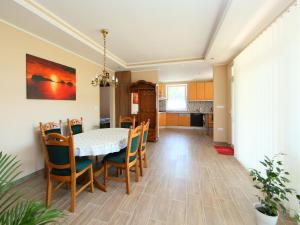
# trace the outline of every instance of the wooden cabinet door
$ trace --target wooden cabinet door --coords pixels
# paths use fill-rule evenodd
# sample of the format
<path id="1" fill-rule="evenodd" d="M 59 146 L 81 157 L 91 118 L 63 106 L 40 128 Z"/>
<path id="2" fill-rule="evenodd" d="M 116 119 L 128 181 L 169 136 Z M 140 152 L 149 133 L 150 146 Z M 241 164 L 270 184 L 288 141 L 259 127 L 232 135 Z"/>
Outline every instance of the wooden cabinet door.
<path id="1" fill-rule="evenodd" d="M 167 113 L 166 116 L 166 125 L 169 126 L 178 126 L 178 114 L 176 113 Z"/>
<path id="2" fill-rule="evenodd" d="M 159 113 L 159 125 L 162 126 L 166 126 L 166 113 Z"/>
<path id="3" fill-rule="evenodd" d="M 188 83 L 188 99 L 189 101 L 193 101 L 197 100 L 197 83 L 195 82 L 190 82 L 192 83 Z"/>
<path id="4" fill-rule="evenodd" d="M 178 126 L 190 126 L 190 115 L 188 114 L 179 114 L 178 119 Z"/>
<path id="5" fill-rule="evenodd" d="M 211 81 L 209 82 L 205 82 L 205 98 L 203 99 L 208 100 L 213 100 L 213 82 Z"/>
<path id="6" fill-rule="evenodd" d="M 196 87 L 196 99 L 199 100 L 204 100 L 205 98 L 205 83 L 203 82 L 197 82 Z"/>
<path id="7" fill-rule="evenodd" d="M 138 123 L 140 123 L 143 121 L 147 121 L 149 118 L 150 120 L 150 128 L 155 128 L 157 123 L 156 120 L 157 113 L 156 106 L 156 92 L 153 90 L 141 89 L 143 90 L 139 90 L 139 116 Z"/>
<path id="8" fill-rule="evenodd" d="M 121 71 L 115 73 L 116 79 L 117 77 L 119 81 L 119 85 L 115 88 L 115 116 L 117 126 L 119 123 L 119 119 L 120 115 L 123 116 L 129 116 L 131 112 L 131 102 L 130 104 L 131 95 L 129 91 L 129 87 L 131 83 L 131 72 L 129 71 Z M 110 99 L 106 100 L 109 101 L 109 100 Z"/>

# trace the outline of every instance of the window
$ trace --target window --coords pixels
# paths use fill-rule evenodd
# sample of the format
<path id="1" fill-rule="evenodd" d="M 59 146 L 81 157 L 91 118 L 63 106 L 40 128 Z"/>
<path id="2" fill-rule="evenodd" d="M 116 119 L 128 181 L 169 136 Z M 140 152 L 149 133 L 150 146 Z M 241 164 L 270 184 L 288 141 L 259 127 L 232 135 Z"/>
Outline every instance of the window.
<path id="1" fill-rule="evenodd" d="M 166 110 L 169 111 L 187 111 L 187 103 L 186 99 L 187 99 L 186 95 L 187 91 L 187 85 L 185 84 L 174 84 L 172 85 L 167 85 L 167 99 Z"/>

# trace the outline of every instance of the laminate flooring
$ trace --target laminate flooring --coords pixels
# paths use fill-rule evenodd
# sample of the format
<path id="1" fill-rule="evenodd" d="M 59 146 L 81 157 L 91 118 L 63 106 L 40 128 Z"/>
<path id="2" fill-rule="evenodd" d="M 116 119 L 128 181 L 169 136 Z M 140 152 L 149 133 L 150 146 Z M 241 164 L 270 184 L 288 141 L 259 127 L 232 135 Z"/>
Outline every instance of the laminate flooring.
<path id="1" fill-rule="evenodd" d="M 96 188 L 94 193 L 86 191 L 78 195 L 76 213 L 67 212 L 70 205 L 70 192 L 63 188 L 53 194 L 52 206 L 63 209 L 66 215 L 61 221 L 61 224 L 88 225 L 255 225 L 255 218 L 253 205 L 256 200 L 256 191 L 253 187 L 247 172 L 234 157 L 220 155 L 215 152 L 211 137 L 205 135 L 205 132 L 201 130 L 164 128 L 160 130 L 160 137 L 158 143 L 148 143 L 149 167 L 145 170 L 145 174 L 138 183 L 134 183 L 134 173 L 131 178 L 132 190 L 130 196 L 125 193 L 125 183 L 117 183 L 109 180 L 107 193 L 101 191 Z M 41 174 L 31 178 L 19 186 L 24 190 L 26 199 L 45 200 L 46 181 Z M 279 225 L 292 225 L 292 221 L 285 221 L 280 218 Z"/>

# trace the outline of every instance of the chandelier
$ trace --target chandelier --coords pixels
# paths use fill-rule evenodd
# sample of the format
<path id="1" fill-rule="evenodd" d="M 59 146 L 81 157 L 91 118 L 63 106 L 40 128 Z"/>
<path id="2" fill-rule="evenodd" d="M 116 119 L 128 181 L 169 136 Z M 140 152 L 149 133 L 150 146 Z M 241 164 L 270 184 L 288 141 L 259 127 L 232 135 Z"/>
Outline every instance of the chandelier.
<path id="1" fill-rule="evenodd" d="M 91 84 L 94 86 L 98 86 L 102 87 L 109 86 L 117 86 L 118 84 L 118 78 L 115 78 L 115 76 L 111 76 L 113 77 L 110 79 L 110 75 L 108 71 L 106 69 L 106 38 L 108 34 L 108 30 L 106 29 L 102 29 L 101 32 L 103 36 L 104 44 L 104 52 L 103 57 L 104 55 L 103 62 L 103 68 L 102 73 L 96 74 L 95 78 L 91 81 Z"/>

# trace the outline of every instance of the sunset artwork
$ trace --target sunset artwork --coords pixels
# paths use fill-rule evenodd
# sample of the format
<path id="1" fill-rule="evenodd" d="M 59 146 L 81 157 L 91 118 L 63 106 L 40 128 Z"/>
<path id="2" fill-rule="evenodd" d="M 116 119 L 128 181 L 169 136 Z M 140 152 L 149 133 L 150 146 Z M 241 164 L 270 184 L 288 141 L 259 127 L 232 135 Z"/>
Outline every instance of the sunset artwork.
<path id="1" fill-rule="evenodd" d="M 26 72 L 27 94 L 27 99 L 41 99 L 64 100 L 76 100 L 76 69 L 43 59 L 32 55 L 26 54 Z"/>

